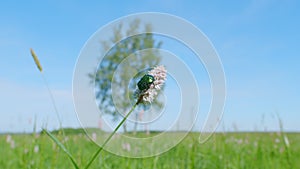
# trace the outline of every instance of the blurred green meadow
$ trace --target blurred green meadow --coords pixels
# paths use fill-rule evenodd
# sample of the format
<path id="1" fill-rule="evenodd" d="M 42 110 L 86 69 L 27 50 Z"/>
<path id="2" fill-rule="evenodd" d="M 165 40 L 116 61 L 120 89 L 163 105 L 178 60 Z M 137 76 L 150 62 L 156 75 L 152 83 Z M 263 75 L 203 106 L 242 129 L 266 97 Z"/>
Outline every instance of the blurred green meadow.
<path id="1" fill-rule="evenodd" d="M 198 142 L 199 133 L 191 133 L 181 142 L 169 151 L 158 156 L 139 159 L 120 157 L 105 151 L 101 152 L 90 168 L 103 168 L 107 169 L 120 168 L 166 169 L 195 169 L 201 169 L 228 168 L 232 169 L 239 168 L 270 168 L 275 169 L 300 168 L 300 133 L 284 133 L 280 132 L 250 133 L 235 132 L 237 133 L 215 133 L 208 141 L 203 144 Z M 29 169 L 34 168 L 52 169 L 73 168 L 72 164 L 66 154 L 43 132 L 38 134 L 4 134 L 0 135 L 1 156 L 0 161 L 0 168 L 18 169 L 23 168 Z M 92 142 L 84 133 L 82 130 L 65 130 L 65 137 L 61 134 L 53 132 L 54 135 L 64 144 L 74 157 L 80 168 L 84 166 L 97 149 L 97 145 Z M 130 151 L 127 145 L 123 151 Z M 137 133 L 138 136 L 144 133 Z"/>

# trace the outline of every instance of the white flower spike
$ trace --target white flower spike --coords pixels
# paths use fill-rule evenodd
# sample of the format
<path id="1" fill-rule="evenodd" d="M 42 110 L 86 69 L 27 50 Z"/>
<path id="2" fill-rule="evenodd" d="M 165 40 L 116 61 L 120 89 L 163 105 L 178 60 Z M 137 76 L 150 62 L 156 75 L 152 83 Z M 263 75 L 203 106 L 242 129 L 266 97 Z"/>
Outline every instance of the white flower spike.
<path id="1" fill-rule="evenodd" d="M 166 76 L 166 74 L 167 72 L 164 66 L 162 65 L 155 67 L 149 71 L 148 70 L 148 75 L 150 75 L 154 77 L 154 81 L 150 84 L 149 88 L 143 89 L 145 90 L 140 90 L 138 87 L 135 93 L 138 99 L 138 103 L 143 102 L 147 102 L 151 103 L 157 95 L 159 90 L 161 89 L 165 82 L 167 74 Z"/>

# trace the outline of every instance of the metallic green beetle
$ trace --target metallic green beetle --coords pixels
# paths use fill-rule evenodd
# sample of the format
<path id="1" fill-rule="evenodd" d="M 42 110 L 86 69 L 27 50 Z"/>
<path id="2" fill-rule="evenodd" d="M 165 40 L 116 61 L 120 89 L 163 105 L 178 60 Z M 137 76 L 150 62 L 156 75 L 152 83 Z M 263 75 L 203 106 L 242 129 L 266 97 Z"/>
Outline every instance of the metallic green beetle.
<path id="1" fill-rule="evenodd" d="M 148 90 L 153 82 L 154 82 L 155 79 L 154 78 L 152 75 L 147 74 L 143 76 L 137 84 L 137 85 L 139 89 L 139 90 L 143 91 L 141 90 Z"/>

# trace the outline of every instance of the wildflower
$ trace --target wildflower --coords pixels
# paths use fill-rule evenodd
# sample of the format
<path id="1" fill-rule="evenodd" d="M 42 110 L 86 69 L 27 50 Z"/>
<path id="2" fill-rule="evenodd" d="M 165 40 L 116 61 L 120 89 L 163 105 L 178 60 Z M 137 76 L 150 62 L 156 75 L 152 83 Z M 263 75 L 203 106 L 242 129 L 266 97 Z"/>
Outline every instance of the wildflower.
<path id="1" fill-rule="evenodd" d="M 39 152 L 39 147 L 40 146 L 36 145 L 34 147 L 34 152 L 37 153 Z"/>
<path id="2" fill-rule="evenodd" d="M 94 131 L 92 134 L 92 140 L 95 141 L 97 140 L 97 135 Z"/>
<path id="3" fill-rule="evenodd" d="M 237 144 L 241 145 L 243 143 L 243 139 L 238 139 L 236 140 Z"/>
<path id="4" fill-rule="evenodd" d="M 36 139 L 40 137 L 40 134 L 35 134 L 35 137 Z"/>
<path id="5" fill-rule="evenodd" d="M 289 147 L 290 143 L 289 145 L 289 141 L 287 136 L 284 136 L 284 141 L 286 146 Z"/>
<path id="6" fill-rule="evenodd" d="M 148 72 L 148 77 L 149 75 L 153 77 L 154 77 L 154 81 L 151 81 L 150 87 L 143 90 L 142 90 L 138 88 L 136 89 L 135 94 L 138 99 L 138 103 L 143 102 L 147 102 L 151 103 L 154 99 L 158 92 L 162 87 L 166 79 L 166 72 L 167 72 L 164 66 L 160 65 L 162 66 L 157 66 L 152 69 L 149 71 Z"/>
<path id="7" fill-rule="evenodd" d="M 118 134 L 114 134 L 112 138 L 113 139 L 118 139 L 122 136 L 121 135 L 117 133 Z"/>
<path id="8" fill-rule="evenodd" d="M 144 110 L 141 110 L 138 115 L 138 118 L 141 122 L 143 120 L 144 112 Z"/>
<path id="9" fill-rule="evenodd" d="M 279 151 L 281 154 L 285 151 L 285 148 L 283 147 L 281 147 Z"/>
<path id="10" fill-rule="evenodd" d="M 256 140 L 254 143 L 254 147 L 257 147 L 258 146 L 258 142 Z"/>
<path id="11" fill-rule="evenodd" d="M 130 151 L 131 149 L 131 147 L 129 143 L 123 143 L 122 146 L 123 149 L 127 151 Z"/>
<path id="12" fill-rule="evenodd" d="M 137 101 L 129 111 L 124 117 L 122 120 L 108 137 L 101 146 L 88 163 L 85 168 L 88 168 L 91 164 L 96 158 L 103 149 L 104 146 L 112 139 L 119 137 L 116 133 L 117 131 L 126 120 L 140 102 L 147 102 L 151 103 L 154 99 L 154 98 L 158 93 L 158 92 L 162 87 L 166 79 L 166 72 L 167 72 L 164 66 L 157 66 L 152 69 L 152 70 L 148 71 L 148 74 L 143 77 L 138 84 L 137 83 L 138 87 L 136 90 L 134 94 L 137 99 Z M 130 151 L 131 149 L 130 145 L 131 144 L 127 143 L 126 144 L 122 144 L 122 148 L 125 150 Z"/>
<path id="13" fill-rule="evenodd" d="M 69 139 L 69 137 L 65 137 L 64 140 L 66 143 Z"/>
<path id="14" fill-rule="evenodd" d="M 14 149 L 16 147 L 14 139 L 13 141 L 12 139 L 10 143 L 11 149 Z"/>
<path id="15" fill-rule="evenodd" d="M 12 139 L 11 135 L 7 135 L 6 138 L 6 142 L 9 143 L 13 140 Z"/>
<path id="16" fill-rule="evenodd" d="M 28 154 L 29 151 L 26 147 L 24 150 L 24 154 Z"/>
<path id="17" fill-rule="evenodd" d="M 103 125 L 102 118 L 99 118 L 98 121 L 98 128 L 102 129 Z"/>

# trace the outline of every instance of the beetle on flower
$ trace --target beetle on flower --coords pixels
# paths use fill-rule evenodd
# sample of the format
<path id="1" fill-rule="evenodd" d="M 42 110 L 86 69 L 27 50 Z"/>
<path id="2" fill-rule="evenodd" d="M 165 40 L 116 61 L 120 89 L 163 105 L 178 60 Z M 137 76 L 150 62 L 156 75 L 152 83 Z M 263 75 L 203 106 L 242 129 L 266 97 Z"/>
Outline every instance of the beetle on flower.
<path id="1" fill-rule="evenodd" d="M 167 72 L 164 66 L 162 64 L 161 66 L 157 66 L 150 70 L 146 76 L 145 74 L 137 84 L 138 87 L 135 92 L 135 96 L 136 96 L 138 100 L 137 103 L 146 102 L 147 102 L 151 103 L 154 99 L 158 93 L 159 90 L 161 89 L 165 82 L 166 78 L 166 74 Z"/>

